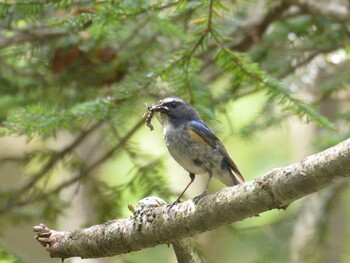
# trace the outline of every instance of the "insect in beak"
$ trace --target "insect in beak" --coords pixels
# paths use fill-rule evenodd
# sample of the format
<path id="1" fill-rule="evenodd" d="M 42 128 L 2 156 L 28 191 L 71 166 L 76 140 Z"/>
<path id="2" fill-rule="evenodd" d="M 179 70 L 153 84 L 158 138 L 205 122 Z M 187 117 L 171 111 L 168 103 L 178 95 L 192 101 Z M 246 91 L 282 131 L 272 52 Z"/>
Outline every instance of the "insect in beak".
<path id="1" fill-rule="evenodd" d="M 148 109 L 149 111 L 158 112 L 167 112 L 169 110 L 168 107 L 161 105 L 151 105 L 153 106 L 149 106 Z"/>

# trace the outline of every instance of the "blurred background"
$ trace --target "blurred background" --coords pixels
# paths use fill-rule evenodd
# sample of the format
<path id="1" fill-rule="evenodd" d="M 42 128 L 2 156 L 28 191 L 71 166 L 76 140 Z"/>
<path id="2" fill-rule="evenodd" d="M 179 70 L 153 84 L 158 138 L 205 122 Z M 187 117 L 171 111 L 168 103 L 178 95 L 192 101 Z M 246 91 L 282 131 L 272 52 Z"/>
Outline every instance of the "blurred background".
<path id="1" fill-rule="evenodd" d="M 350 2 L 345 0 L 323 0 L 175 1 L 132 1 L 7 0 L 0 3 L 0 262 L 60 262 L 60 259 L 52 259 L 33 237 L 32 226 L 44 223 L 52 229 L 71 230 L 133 215 L 126 207 L 147 196 L 158 196 L 171 203 L 189 181 L 188 174 L 168 155 L 160 123 L 153 117 L 154 132 L 141 120 L 148 106 L 167 96 L 178 96 L 190 102 L 223 142 L 247 180 L 258 178 L 271 169 L 287 165 L 334 145 L 350 136 Z M 350 262 L 349 180 L 292 203 L 286 211 L 273 211 L 193 237 L 191 242 L 204 262 Z M 176 262 L 173 248 L 164 245 L 124 255 L 93 260 L 69 259 L 64 262 Z M 184 198 L 192 198 L 202 192 L 207 177 L 198 176 Z M 214 179 L 209 190 L 213 193 L 225 187 Z"/>

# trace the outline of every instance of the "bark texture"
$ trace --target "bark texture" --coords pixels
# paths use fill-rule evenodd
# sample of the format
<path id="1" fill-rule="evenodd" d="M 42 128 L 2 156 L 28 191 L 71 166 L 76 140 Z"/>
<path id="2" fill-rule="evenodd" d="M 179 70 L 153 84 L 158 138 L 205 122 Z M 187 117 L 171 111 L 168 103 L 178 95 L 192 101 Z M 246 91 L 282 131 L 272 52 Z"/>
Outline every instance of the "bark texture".
<path id="1" fill-rule="evenodd" d="M 145 198 L 139 202 L 132 218 L 113 220 L 106 223 L 72 231 L 53 231 L 43 225 L 36 226 L 33 230 L 38 233 L 37 239 L 46 249 L 52 257 L 64 258 L 73 257 L 92 258 L 112 256 L 162 244 L 174 244 L 188 237 L 214 229 L 222 225 L 245 219 L 275 208 L 284 208 L 294 201 L 302 197 L 331 185 L 336 181 L 346 177 L 350 177 L 350 139 L 320 153 L 307 157 L 300 162 L 285 167 L 274 169 L 258 179 L 233 187 L 226 187 L 221 191 L 202 198 L 196 206 L 191 199 L 168 210 L 166 204 L 161 199 L 154 197 Z"/>

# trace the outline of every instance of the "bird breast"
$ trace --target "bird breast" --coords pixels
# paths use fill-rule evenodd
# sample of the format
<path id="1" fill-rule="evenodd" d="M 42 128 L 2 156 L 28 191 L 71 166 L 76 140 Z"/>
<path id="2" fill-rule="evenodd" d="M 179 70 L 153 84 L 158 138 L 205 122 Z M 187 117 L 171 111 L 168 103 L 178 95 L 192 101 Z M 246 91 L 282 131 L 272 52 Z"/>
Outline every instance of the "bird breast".
<path id="1" fill-rule="evenodd" d="M 213 148 L 207 144 L 200 140 L 195 140 L 195 137 L 191 136 L 186 128 L 185 124 L 179 125 L 176 127 L 172 126 L 171 123 L 168 123 L 163 126 L 163 131 L 166 144 L 170 154 L 184 169 L 191 173 L 198 174 L 205 174 L 213 170 L 215 163 L 220 163 L 223 157 L 219 154 L 217 149 Z"/>

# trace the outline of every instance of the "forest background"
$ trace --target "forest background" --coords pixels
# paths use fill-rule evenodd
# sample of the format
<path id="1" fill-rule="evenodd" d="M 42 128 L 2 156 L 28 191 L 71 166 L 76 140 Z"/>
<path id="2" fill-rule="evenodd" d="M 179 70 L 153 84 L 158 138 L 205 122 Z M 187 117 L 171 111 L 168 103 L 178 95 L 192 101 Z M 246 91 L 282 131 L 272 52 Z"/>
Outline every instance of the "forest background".
<path id="1" fill-rule="evenodd" d="M 42 222 L 56 229 L 68 230 L 100 223 L 116 218 L 125 218 L 131 215 L 127 205 L 151 195 L 160 197 L 171 203 L 188 181 L 188 174 L 170 158 L 163 141 L 161 126 L 153 119 L 155 130 L 151 133 L 141 120 L 147 106 L 167 96 L 178 96 L 190 102 L 223 142 L 247 180 L 253 180 L 271 169 L 299 161 L 304 157 L 327 148 L 349 137 L 350 107 L 350 2 L 342 0 L 217 1 L 213 0 L 193 1 L 102 1 L 34 0 L 22 1 L 0 1 L 0 257 L 3 262 L 55 262 L 33 238 L 32 226 Z M 349 182 L 343 182 L 294 203 L 285 211 L 273 211 L 193 237 L 192 243 L 204 262 L 323 262 L 350 262 Z M 175 256 L 171 248 L 165 245 L 115 257 L 89 260 L 83 262 L 166 262 L 176 262 Z M 202 192 L 206 178 L 198 176 L 186 196 L 186 200 Z M 219 191 L 224 186 L 219 182 L 212 182 L 210 192 Z M 71 259 L 66 262 L 80 262 L 80 259 Z"/>

